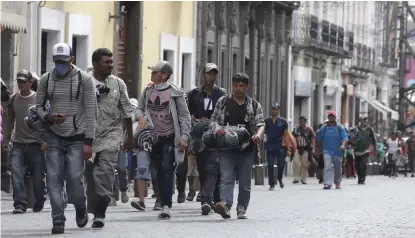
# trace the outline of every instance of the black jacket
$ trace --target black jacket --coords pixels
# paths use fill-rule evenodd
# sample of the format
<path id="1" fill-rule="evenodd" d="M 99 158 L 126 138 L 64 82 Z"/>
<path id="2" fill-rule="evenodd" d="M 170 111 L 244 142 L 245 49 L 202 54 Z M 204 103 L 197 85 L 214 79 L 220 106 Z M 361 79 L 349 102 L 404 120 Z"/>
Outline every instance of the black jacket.
<path id="1" fill-rule="evenodd" d="M 203 89 L 203 85 L 188 91 L 187 94 L 187 101 L 190 114 L 194 117 L 198 119 L 205 117 L 210 118 L 212 112 L 207 112 L 209 111 L 204 110 L 204 102 Z M 213 110 L 219 98 L 227 94 L 226 90 L 215 85 L 211 94 L 212 104 Z"/>

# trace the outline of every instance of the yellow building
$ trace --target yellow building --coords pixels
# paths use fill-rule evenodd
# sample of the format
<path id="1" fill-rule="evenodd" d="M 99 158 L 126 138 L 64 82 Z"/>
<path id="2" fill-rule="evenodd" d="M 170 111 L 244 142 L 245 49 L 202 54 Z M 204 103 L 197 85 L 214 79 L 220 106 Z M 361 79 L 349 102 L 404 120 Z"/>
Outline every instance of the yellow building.
<path id="1" fill-rule="evenodd" d="M 92 66 L 91 57 L 93 51 L 97 48 L 104 47 L 113 51 L 114 41 L 114 26 L 113 22 L 109 20 L 109 15 L 113 15 L 114 11 L 114 2 L 109 1 L 93 2 L 83 1 L 69 2 L 46 1 L 46 4 L 40 10 L 41 40 L 41 73 L 43 73 L 53 66 L 52 56 L 51 52 L 53 45 L 59 42 L 65 42 L 72 46 L 73 52 L 75 56 L 75 64 L 82 69 Z"/>

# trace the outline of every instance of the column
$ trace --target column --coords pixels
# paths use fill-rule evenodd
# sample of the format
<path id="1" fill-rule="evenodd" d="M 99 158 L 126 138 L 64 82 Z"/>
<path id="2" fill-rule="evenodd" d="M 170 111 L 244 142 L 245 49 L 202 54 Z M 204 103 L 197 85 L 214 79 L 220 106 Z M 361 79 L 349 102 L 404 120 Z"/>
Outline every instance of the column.
<path id="1" fill-rule="evenodd" d="M 239 51 L 240 63 L 239 61 L 240 66 L 240 68 L 239 66 L 241 72 L 246 72 L 247 70 L 245 67 L 245 42 L 246 36 L 249 32 L 248 28 L 249 22 L 249 2 L 239 2 L 239 33 L 240 47 Z"/>
<path id="2" fill-rule="evenodd" d="M 215 38 L 215 43 L 214 58 L 221 71 L 224 70 L 226 69 L 221 69 L 222 61 L 223 60 L 221 56 L 222 54 L 222 33 L 224 32 L 225 28 L 225 14 L 226 2 L 215 2 L 215 23 L 216 27 Z M 223 78 L 219 76 L 219 80 L 217 82 L 218 85 L 223 86 Z M 218 74 L 222 75 L 222 73 L 221 72 Z"/>
<path id="3" fill-rule="evenodd" d="M 40 62 L 41 40 L 40 16 L 41 14 L 40 8 L 36 1 L 29 4 L 27 14 L 27 25 L 26 34 L 23 34 L 23 38 L 22 63 L 22 68 L 23 68 L 31 72 L 36 72 L 40 77 L 41 67 Z"/>
<path id="4" fill-rule="evenodd" d="M 228 67 L 227 68 L 228 72 L 226 82 L 223 86 L 229 91 L 231 90 L 233 70 L 233 36 L 235 35 L 236 31 L 236 15 L 238 4 L 237 2 L 227 2 L 227 16 L 228 14 L 227 21 L 227 27 L 228 31 L 227 38 L 227 60 Z"/>
<path id="5" fill-rule="evenodd" d="M 275 48 L 274 46 L 275 54 L 274 52 L 275 58 L 274 69 L 275 75 L 273 87 L 274 93 L 273 92 L 274 99 L 273 97 L 273 102 L 276 102 L 281 103 L 282 93 L 282 83 L 283 79 L 282 70 L 281 63 L 282 65 L 282 45 L 285 41 L 284 36 L 285 23 L 284 12 L 279 8 L 275 8 Z"/>
<path id="6" fill-rule="evenodd" d="M 345 74 L 343 80 L 343 84 L 345 89 L 344 93 L 344 97 L 342 97 L 341 114 L 341 124 L 348 128 L 349 126 L 349 120 L 348 122 L 349 114 L 349 98 L 348 94 L 351 92 L 348 92 L 348 88 L 347 86 L 349 82 L 349 75 Z"/>
<path id="7" fill-rule="evenodd" d="M 255 69 L 256 63 L 256 55 L 255 51 L 256 41 L 255 37 L 256 35 L 255 11 L 254 7 L 251 6 L 255 3 L 252 3 L 251 1 L 251 5 L 249 13 L 250 16 L 248 25 L 249 31 L 249 56 L 248 75 L 249 75 L 251 84 L 248 90 L 248 95 L 254 97 L 253 83 L 256 81 Z"/>

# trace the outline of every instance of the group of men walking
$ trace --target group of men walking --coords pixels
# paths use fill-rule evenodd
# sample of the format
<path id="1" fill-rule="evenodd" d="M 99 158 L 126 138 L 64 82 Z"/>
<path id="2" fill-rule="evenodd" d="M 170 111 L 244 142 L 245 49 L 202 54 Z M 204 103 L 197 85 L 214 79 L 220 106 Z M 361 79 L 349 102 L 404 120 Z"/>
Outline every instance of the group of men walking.
<path id="1" fill-rule="evenodd" d="M 14 213 L 24 213 L 27 209 L 25 179 L 27 170 L 31 171 L 35 184 L 35 204 L 32 211 L 38 212 L 42 211 L 48 191 L 52 210 L 52 234 L 64 233 L 66 218 L 64 214 L 66 197 L 75 206 L 77 227 L 85 227 L 88 222 L 88 213 L 94 214 L 92 228 L 101 228 L 105 226 L 106 211 L 113 195 L 116 161 L 122 147 L 124 153 L 133 151 L 137 156 L 137 167 L 136 178 L 140 198 L 131 202 L 132 207 L 145 211 L 145 189 L 150 180 L 156 181 L 157 199 L 155 209 L 161 210 L 158 217 L 162 219 L 171 217 L 173 178 L 178 166 L 195 155 L 200 182 L 201 214 L 206 215 L 216 212 L 226 219 L 231 217 L 235 180 L 240 181 L 236 209 L 238 219 L 247 219 L 246 212 L 250 201 L 252 168 L 258 143 L 266 136 L 265 150 L 267 155 L 270 191 L 277 185 L 284 189 L 282 178 L 287 157 L 293 157 L 294 171 L 294 183 L 307 184 L 308 166 L 313 157 L 323 161 L 324 173 L 324 189 L 331 189 L 334 180 L 335 188 L 340 190 L 341 176 L 341 159 L 350 139 L 344 128 L 336 123 L 336 112 L 328 112 L 328 122 L 316 133 L 308 126 L 306 117 L 299 117 L 300 124 L 292 133 L 288 131 L 288 121 L 279 116 L 280 104 L 271 104 L 271 117 L 265 119 L 259 102 L 247 95 L 247 90 L 251 86 L 249 76 L 245 73 L 236 73 L 232 78 L 232 92 L 228 95 L 226 90 L 215 85 L 220 69 L 213 63 L 206 64 L 202 72 L 203 85 L 186 92 L 168 80 L 173 73 L 173 67 L 166 61 L 161 61 L 150 67 L 152 83 L 145 87 L 138 100 L 130 99 L 124 81 L 112 74 L 113 66 L 112 52 L 104 48 L 96 49 L 92 55 L 93 69 L 86 72 L 72 64 L 74 59 L 71 47 L 65 43 L 58 43 L 53 48 L 54 68 L 40 77 L 36 93 L 31 89 L 34 79 L 30 72 L 23 70 L 18 73 L 16 79 L 20 91 L 9 98 L 3 145 L 4 149 L 9 149 L 8 144 L 10 138 L 13 143 L 11 153 L 14 206 Z M 207 123 L 217 142 L 223 137 L 226 145 L 233 138 L 229 128 L 235 128 L 248 132 L 247 144 L 239 149 L 222 148 L 217 143 L 212 147 L 205 147 L 196 150 L 192 133 L 198 123 Z M 360 185 L 365 183 L 365 168 L 369 143 L 365 141 L 358 141 L 355 152 Z M 157 136 L 153 144 L 137 146 L 135 139 L 144 130 Z M 184 184 L 179 193 L 180 202 L 184 201 Z M 187 200 L 194 200 L 195 192 L 190 190 Z M 37 127 L 29 127 L 28 120 L 36 121 Z M 371 131 L 367 132 L 362 122 L 362 133 L 373 136 Z M 123 202 L 127 202 L 126 188 L 123 188 Z M 274 175 L 274 164 L 278 165 L 278 172 Z M 34 115 L 28 115 L 28 109 L 34 111 Z M 86 197 L 84 177 L 86 181 Z"/>

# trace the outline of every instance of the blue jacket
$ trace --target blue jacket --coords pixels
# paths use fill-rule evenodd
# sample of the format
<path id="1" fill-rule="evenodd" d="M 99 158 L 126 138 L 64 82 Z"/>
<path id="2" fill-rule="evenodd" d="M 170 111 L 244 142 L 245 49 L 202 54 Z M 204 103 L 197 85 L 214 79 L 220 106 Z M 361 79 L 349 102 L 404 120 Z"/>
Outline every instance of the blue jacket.
<path id="1" fill-rule="evenodd" d="M 336 124 L 337 125 L 325 125 L 321 128 L 316 140 L 321 143 L 322 142 L 323 149 L 323 153 L 326 154 L 333 156 L 343 157 L 345 151 L 341 151 L 340 148 L 343 140 L 349 141 L 348 140 L 348 136 L 344 127 Z"/>

